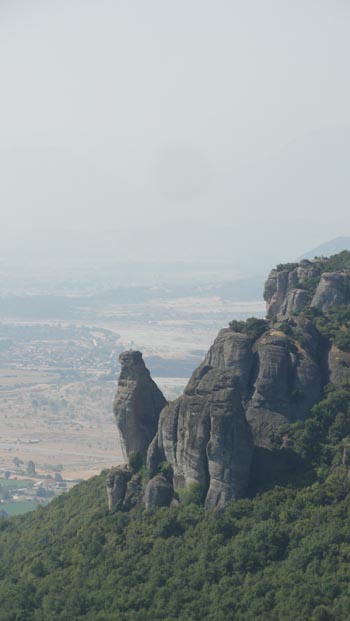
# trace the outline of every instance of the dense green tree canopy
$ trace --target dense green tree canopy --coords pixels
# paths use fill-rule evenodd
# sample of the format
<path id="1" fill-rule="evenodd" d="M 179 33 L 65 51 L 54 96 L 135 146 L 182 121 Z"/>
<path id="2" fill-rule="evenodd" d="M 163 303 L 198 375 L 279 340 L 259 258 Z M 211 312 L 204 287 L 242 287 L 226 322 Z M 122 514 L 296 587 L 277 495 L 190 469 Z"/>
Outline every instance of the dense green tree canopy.
<path id="1" fill-rule="evenodd" d="M 285 472 L 283 484 L 269 481 L 269 489 L 249 498 L 233 502 L 221 513 L 204 512 L 195 496 L 179 507 L 111 513 L 107 512 L 103 474 L 77 486 L 45 507 L 21 517 L 2 521 L 0 528 L 0 621 L 66 621 L 82 619 L 92 621 L 242 621 L 347 620 L 350 608 L 350 480 L 348 474 L 348 438 L 350 432 L 349 389 L 345 385 L 341 390 L 331 389 L 306 422 L 293 425 L 283 431 L 291 438 L 300 460 L 300 469 Z"/>

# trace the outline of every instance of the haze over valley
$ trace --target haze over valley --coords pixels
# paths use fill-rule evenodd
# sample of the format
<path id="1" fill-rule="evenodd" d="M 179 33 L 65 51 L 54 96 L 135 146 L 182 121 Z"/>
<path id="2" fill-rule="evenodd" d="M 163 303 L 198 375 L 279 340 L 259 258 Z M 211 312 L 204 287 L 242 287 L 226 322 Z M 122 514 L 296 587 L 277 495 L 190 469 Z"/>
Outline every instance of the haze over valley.
<path id="1" fill-rule="evenodd" d="M 190 0 L 185 7 L 159 2 L 128 4 L 103 0 L 99 3 L 63 0 L 58 4 L 34 0 L 30 3 L 2 2 L 0 10 L 0 68 L 2 91 L 0 102 L 0 204 L 2 219 L 0 235 L 0 469 L 25 477 L 28 461 L 34 461 L 38 477 L 50 475 L 53 465 L 61 464 L 67 481 L 86 477 L 123 460 L 111 407 L 119 369 L 118 354 L 127 349 L 141 350 L 146 364 L 169 400 L 179 395 L 220 329 L 233 320 L 264 316 L 263 283 L 275 263 L 293 261 L 328 240 L 348 235 L 350 194 L 348 168 L 350 154 L 347 8 L 344 3 L 254 2 L 252 6 L 220 0 L 215 11 L 210 3 Z M 340 239 L 324 253 L 338 252 L 349 243 Z"/>
<path id="2" fill-rule="evenodd" d="M 119 354 L 126 349 L 142 349 L 147 364 L 167 398 L 172 400 L 181 393 L 194 369 L 200 362 L 219 329 L 234 317 L 243 318 L 253 314 L 263 315 L 264 306 L 256 293 L 261 286 L 258 276 L 240 277 L 228 262 L 179 262 L 162 266 L 157 272 L 154 265 L 133 263 L 98 270 L 76 267 L 66 271 L 61 265 L 56 271 L 13 266 L 9 270 L 2 266 L 2 289 L 0 297 L 0 385 L 1 406 L 0 429 L 0 473 L 11 473 L 11 480 L 23 481 L 24 491 L 18 496 L 18 485 L 7 483 L 3 509 L 9 513 L 21 512 L 48 501 L 78 480 L 85 479 L 124 460 L 112 411 L 112 406 L 119 369 Z M 28 474 L 28 462 L 35 463 L 35 476 Z M 47 488 L 53 475 L 62 477 L 63 483 L 56 481 Z"/>

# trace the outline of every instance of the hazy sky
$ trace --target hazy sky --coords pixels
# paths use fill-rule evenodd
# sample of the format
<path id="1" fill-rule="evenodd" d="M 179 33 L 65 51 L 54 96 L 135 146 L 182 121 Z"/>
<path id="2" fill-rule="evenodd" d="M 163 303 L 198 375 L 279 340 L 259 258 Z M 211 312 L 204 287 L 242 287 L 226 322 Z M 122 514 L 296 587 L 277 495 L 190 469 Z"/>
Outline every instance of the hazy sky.
<path id="1" fill-rule="evenodd" d="M 247 255 L 275 260 L 291 258 L 332 237 L 350 234 L 350 10 L 348 0 L 176 0 L 0 0 L 0 198 L 2 246 L 6 249 L 16 236 L 23 255 L 31 238 L 48 240 L 47 252 L 64 252 L 64 240 L 84 233 L 105 256 L 107 238 L 115 241 L 113 252 L 126 258 L 228 258 L 241 263 Z"/>

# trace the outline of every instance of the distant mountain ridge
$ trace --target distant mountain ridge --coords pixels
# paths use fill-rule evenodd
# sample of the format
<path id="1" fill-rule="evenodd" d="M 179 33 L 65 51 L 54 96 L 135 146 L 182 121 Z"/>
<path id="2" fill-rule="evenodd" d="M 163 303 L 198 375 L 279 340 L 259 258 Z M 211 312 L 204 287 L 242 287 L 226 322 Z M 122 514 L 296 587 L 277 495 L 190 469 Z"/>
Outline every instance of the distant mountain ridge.
<path id="1" fill-rule="evenodd" d="M 350 250 L 350 237 L 337 237 L 329 241 L 323 243 L 309 251 L 304 254 L 296 259 L 299 261 L 305 259 L 311 259 L 322 256 L 327 257 L 341 252 L 344 250 Z"/>

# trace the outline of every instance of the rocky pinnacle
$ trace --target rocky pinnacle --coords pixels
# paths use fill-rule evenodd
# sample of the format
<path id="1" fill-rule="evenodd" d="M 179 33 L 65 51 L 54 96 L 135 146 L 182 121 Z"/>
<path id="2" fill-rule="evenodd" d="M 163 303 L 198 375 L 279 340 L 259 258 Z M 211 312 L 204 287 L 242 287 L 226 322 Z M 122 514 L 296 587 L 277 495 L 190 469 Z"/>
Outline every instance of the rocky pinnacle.
<path id="1" fill-rule="evenodd" d="M 140 454 L 145 461 L 148 447 L 157 431 L 159 416 L 161 411 L 167 403 L 162 393 L 152 379 L 149 372 L 144 363 L 141 352 L 137 351 L 126 351 L 120 355 L 121 370 L 113 408 L 121 438 L 122 445 L 126 458 L 130 458 L 131 454 Z"/>

